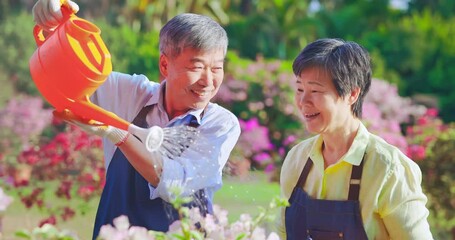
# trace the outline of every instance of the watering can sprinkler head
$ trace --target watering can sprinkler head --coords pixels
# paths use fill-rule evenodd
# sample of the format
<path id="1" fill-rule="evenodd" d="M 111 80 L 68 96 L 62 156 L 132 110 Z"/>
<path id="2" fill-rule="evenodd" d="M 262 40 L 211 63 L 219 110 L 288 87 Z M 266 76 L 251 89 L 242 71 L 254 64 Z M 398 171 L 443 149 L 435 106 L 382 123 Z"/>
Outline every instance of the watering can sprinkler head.
<path id="1" fill-rule="evenodd" d="M 138 127 L 135 125 L 131 124 L 128 128 L 128 132 L 136 136 L 144 143 L 146 148 L 149 152 L 153 152 L 158 150 L 161 146 L 163 142 L 164 138 L 164 133 L 162 128 L 157 126 L 151 126 L 153 127 L 147 129 Z"/>
<path id="2" fill-rule="evenodd" d="M 146 148 L 149 152 L 159 152 L 161 156 L 165 156 L 170 159 L 174 159 L 175 157 L 179 157 L 189 146 L 193 144 L 200 133 L 198 129 L 190 126 L 182 125 L 162 128 L 158 126 L 153 126 L 147 129 L 138 127 L 132 124 L 128 127 L 128 132 L 138 137 L 144 144 Z"/>

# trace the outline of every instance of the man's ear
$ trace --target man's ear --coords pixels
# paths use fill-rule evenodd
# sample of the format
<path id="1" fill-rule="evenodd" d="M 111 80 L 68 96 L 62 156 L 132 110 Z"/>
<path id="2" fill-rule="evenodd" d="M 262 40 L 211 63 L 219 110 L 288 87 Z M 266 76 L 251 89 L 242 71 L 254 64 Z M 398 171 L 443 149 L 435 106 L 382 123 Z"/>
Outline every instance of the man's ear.
<path id="1" fill-rule="evenodd" d="M 360 95 L 360 87 L 355 87 L 351 92 L 349 96 L 349 104 L 352 105 L 357 101 Z"/>
<path id="2" fill-rule="evenodd" d="M 168 73 L 168 59 L 166 55 L 162 54 L 160 54 L 159 63 L 159 68 L 161 75 L 165 78 L 167 77 Z"/>

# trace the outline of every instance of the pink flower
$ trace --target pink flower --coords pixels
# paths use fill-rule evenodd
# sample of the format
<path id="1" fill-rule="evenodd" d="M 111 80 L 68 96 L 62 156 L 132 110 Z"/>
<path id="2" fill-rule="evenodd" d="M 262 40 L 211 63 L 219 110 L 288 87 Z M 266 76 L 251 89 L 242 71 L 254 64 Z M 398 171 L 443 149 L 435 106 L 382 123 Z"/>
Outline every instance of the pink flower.
<path id="1" fill-rule="evenodd" d="M 438 115 L 438 109 L 434 108 L 430 108 L 428 109 L 427 110 L 426 115 L 430 116 L 431 117 L 437 117 Z"/>
<path id="2" fill-rule="evenodd" d="M 412 145 L 407 148 L 407 153 L 406 155 L 411 158 L 418 161 L 419 160 L 423 160 L 425 157 L 426 156 L 425 149 L 423 146 L 417 145 Z"/>
<path id="3" fill-rule="evenodd" d="M 263 162 L 270 160 L 271 158 L 270 154 L 265 152 L 261 152 L 261 153 L 254 155 L 253 160 L 260 163 Z"/>
<path id="4" fill-rule="evenodd" d="M 420 117 L 417 121 L 417 124 L 420 125 L 425 125 L 429 122 L 427 117 L 423 116 L 424 117 Z"/>
<path id="5" fill-rule="evenodd" d="M 291 144 L 294 143 L 297 139 L 298 138 L 294 135 L 290 135 L 288 136 L 287 136 L 283 142 L 284 143 L 282 144 L 286 146 Z"/>
<path id="6" fill-rule="evenodd" d="M 39 223 L 40 228 L 41 227 L 44 226 L 46 224 L 56 225 L 57 221 L 56 217 L 53 215 L 48 218 L 43 220 Z"/>
<path id="7" fill-rule="evenodd" d="M 8 206 L 12 203 L 13 199 L 13 198 L 5 194 L 2 188 L 0 186 L 0 212 L 1 212 L 5 211 Z"/>
<path id="8" fill-rule="evenodd" d="M 272 163 L 270 164 L 268 164 L 264 170 L 267 174 L 268 173 L 273 172 L 276 168 L 274 164 Z"/>

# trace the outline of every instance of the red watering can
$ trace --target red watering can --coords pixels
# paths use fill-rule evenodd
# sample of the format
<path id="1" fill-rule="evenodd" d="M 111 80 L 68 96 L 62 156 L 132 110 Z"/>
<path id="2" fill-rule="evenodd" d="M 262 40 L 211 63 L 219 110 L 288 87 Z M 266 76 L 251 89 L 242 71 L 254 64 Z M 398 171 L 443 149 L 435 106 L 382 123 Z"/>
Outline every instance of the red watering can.
<path id="1" fill-rule="evenodd" d="M 38 47 L 31 57 L 29 63 L 30 70 L 33 81 L 44 98 L 55 108 L 54 115 L 64 119 L 75 119 L 86 124 L 101 123 L 101 125 L 110 125 L 130 132 L 139 137 L 146 145 L 149 150 L 153 150 L 154 146 L 162 143 L 156 141 L 150 142 L 153 134 L 160 134 L 155 131 L 140 128 L 128 122 L 114 114 L 90 102 L 89 98 L 106 79 L 112 70 L 111 56 L 100 36 L 100 29 L 90 22 L 74 15 L 68 7 L 62 5 L 63 22 L 53 31 L 44 36 L 43 30 L 40 26 L 36 25 L 33 32 Z"/>

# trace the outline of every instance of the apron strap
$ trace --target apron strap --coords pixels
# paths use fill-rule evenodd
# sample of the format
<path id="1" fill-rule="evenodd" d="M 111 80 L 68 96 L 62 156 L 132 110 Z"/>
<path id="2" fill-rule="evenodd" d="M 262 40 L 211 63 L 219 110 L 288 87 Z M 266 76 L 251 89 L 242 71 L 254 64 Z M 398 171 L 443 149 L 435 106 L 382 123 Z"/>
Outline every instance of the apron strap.
<path id="1" fill-rule="evenodd" d="M 152 108 L 152 105 L 148 105 L 148 106 L 143 107 L 136 117 L 135 118 L 132 123 L 137 126 L 139 127 L 146 128 L 148 127 L 148 125 L 146 121 L 146 117 L 149 112 Z"/>
<path id="2" fill-rule="evenodd" d="M 353 165 L 351 174 L 350 185 L 349 189 L 348 200 L 358 200 L 359 196 L 360 189 L 360 185 L 362 173 L 363 172 L 364 156 L 360 164 L 360 165 L 357 166 Z"/>
<path id="3" fill-rule="evenodd" d="M 296 188 L 303 188 L 305 184 L 307 177 L 313 165 L 312 159 L 308 158 L 306 163 L 302 171 L 298 181 L 295 187 Z"/>

